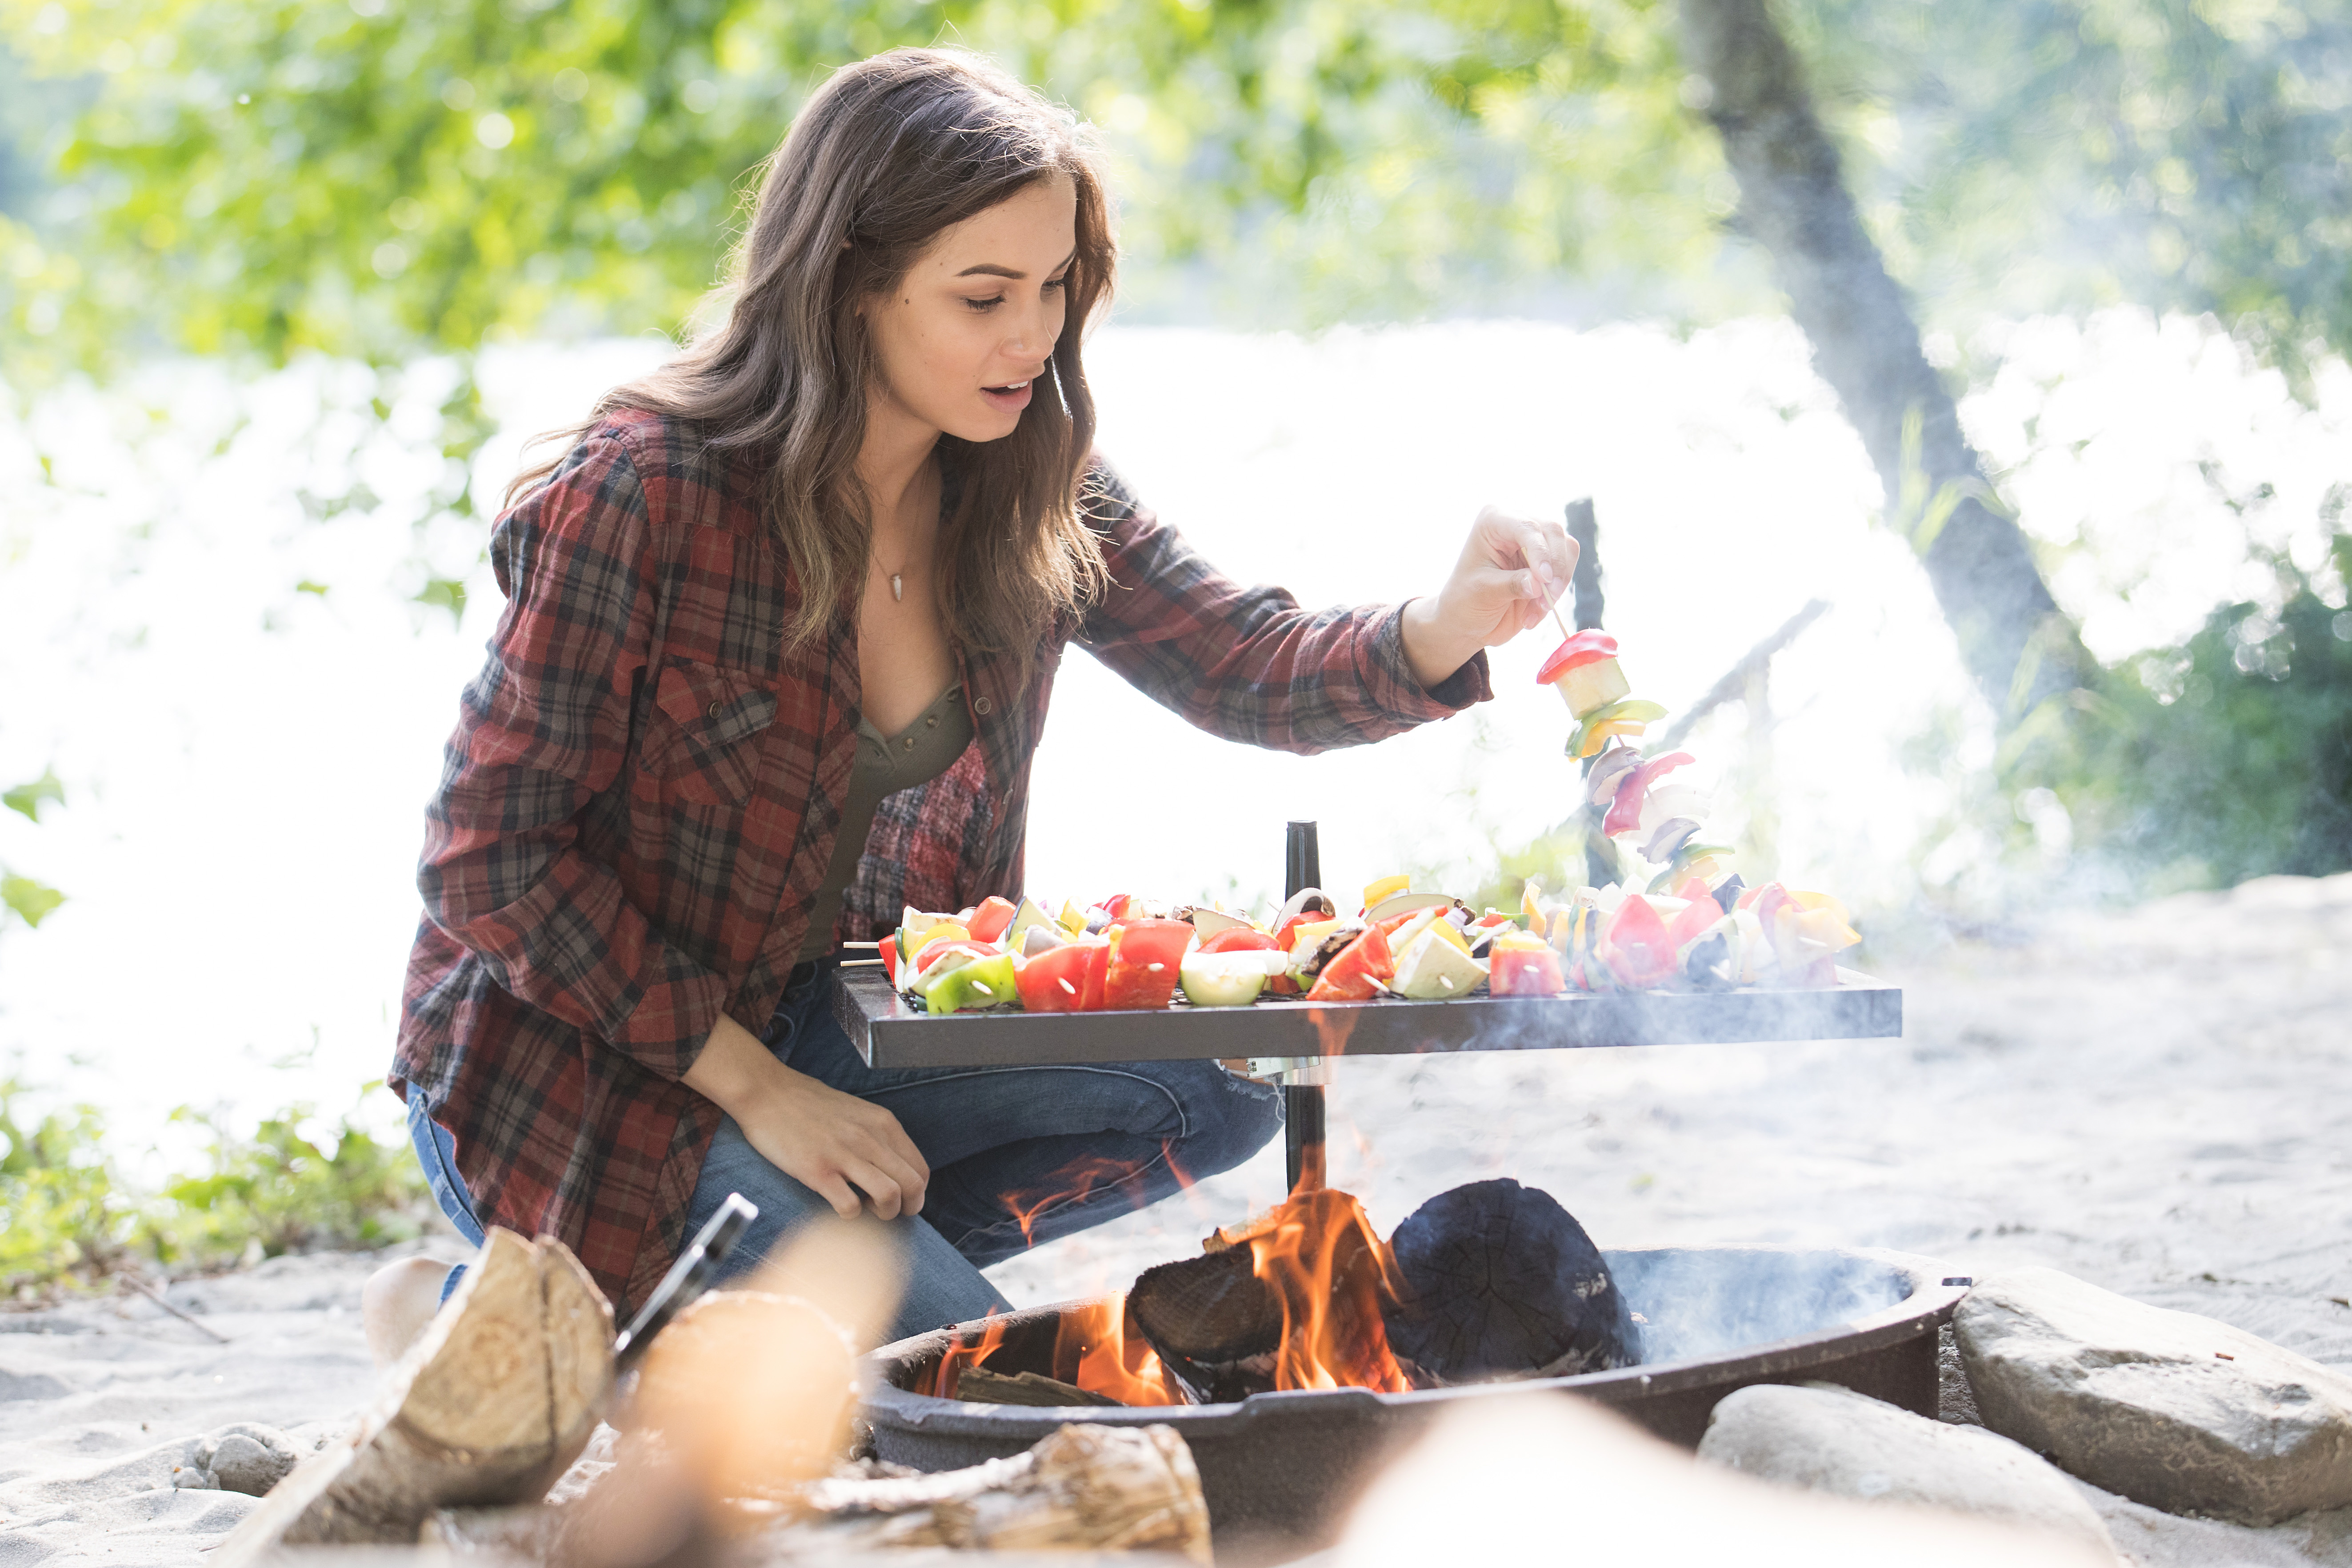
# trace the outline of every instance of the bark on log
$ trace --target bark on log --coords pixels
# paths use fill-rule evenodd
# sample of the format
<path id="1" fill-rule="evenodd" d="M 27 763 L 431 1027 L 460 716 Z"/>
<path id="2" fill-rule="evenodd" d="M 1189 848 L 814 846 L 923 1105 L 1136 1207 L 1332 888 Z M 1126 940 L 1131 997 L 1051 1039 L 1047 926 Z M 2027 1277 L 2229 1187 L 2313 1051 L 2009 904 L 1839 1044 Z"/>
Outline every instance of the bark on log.
<path id="1" fill-rule="evenodd" d="M 939 1546 L 1005 1552 L 1077 1549 L 1173 1551 L 1198 1563 L 1210 1563 L 1210 1520 L 1189 1448 L 1174 1428 L 1160 1425 L 1139 1427 L 1065 1425 L 1024 1454 L 962 1470 L 908 1479 L 821 1481 L 807 1489 L 803 1500 L 814 1516 L 775 1534 L 780 1548 L 822 1545 L 834 1548 Z"/>
<path id="2" fill-rule="evenodd" d="M 2005 728 L 2049 697 L 2074 689 L 2092 667 L 2070 622 L 2059 612 L 2015 522 L 1989 508 L 1982 466 L 1960 430 L 1954 401 L 1924 355 L 1917 329 L 1843 184 L 1840 158 L 1813 112 L 1799 63 L 1762 0 L 1680 0 L 1685 62 L 1706 86 L 1706 113 L 1719 132 L 1741 194 L 1738 226 L 1766 247 L 1812 350 L 1817 370 L 1836 393 L 1882 477 L 1891 518 L 1906 503 L 1906 418 L 1916 418 L 1916 449 L 1906 461 L 1932 498 L 1953 486 L 1960 498 L 1930 539 L 1914 535 L 1935 593 L 1974 679 Z"/>
<path id="3" fill-rule="evenodd" d="M 415 1543 L 422 1521 L 442 1505 L 509 1503 L 541 1496 L 584 1447 L 611 1386 L 613 1321 L 609 1306 L 577 1259 L 558 1241 L 530 1242 L 504 1229 L 492 1229 L 458 1288 L 409 1352 L 388 1372 L 353 1435 L 289 1473 L 223 1545 L 215 1568 L 237 1568 L 261 1562 L 285 1544 Z"/>
<path id="4" fill-rule="evenodd" d="M 956 1471 L 927 1475 L 837 1476 L 803 1484 L 788 1495 L 647 1537 L 662 1563 L 695 1556 L 743 1568 L 889 1548 L 925 1547 L 1008 1552 L 1155 1552 L 1210 1563 L 1210 1520 L 1189 1449 L 1173 1428 L 1065 1426 L 1025 1453 Z M 527 1509 L 446 1509 L 433 1515 L 425 1538 L 457 1555 L 497 1553 L 534 1565 L 636 1562 L 616 1538 L 649 1510 L 659 1513 L 674 1506 L 677 1493 L 639 1484 L 649 1473 L 625 1459 L 575 1506 Z M 692 1543 L 681 1552 L 669 1534 Z"/>

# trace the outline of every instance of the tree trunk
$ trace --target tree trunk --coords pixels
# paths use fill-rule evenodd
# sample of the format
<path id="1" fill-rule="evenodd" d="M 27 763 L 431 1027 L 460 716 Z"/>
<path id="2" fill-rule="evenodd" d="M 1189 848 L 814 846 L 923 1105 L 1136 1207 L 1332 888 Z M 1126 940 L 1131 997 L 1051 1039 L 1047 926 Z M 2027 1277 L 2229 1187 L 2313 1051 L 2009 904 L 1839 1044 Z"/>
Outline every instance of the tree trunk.
<path id="1" fill-rule="evenodd" d="M 1762 0 L 1680 0 L 1685 62 L 1708 89 L 1703 96 L 1740 190 L 1739 226 L 1769 251 L 1823 379 L 1833 388 L 1871 456 L 1887 492 L 1887 512 L 1912 538 L 1971 675 L 2005 729 L 2049 698 L 2079 685 L 2091 666 L 2071 623 L 2059 612 L 2015 522 L 1983 504 L 1990 495 L 1979 461 L 1960 431 L 1953 399 L 1924 356 L 1916 327 L 1844 188 L 1838 154 L 1814 115 L 1799 64 Z"/>

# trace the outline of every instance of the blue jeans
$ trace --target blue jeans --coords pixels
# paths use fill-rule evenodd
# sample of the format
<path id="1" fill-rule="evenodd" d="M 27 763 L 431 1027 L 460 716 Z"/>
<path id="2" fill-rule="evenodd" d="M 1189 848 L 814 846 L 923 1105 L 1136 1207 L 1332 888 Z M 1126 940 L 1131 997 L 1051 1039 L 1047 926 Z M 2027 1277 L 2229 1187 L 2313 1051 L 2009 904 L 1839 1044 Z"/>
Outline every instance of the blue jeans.
<path id="1" fill-rule="evenodd" d="M 890 1334 L 894 1339 L 1010 1308 L 979 1270 L 1037 1245 L 1096 1226 L 1162 1199 L 1188 1182 L 1233 1168 L 1262 1148 L 1281 1124 L 1279 1090 L 1229 1073 L 1211 1060 L 1014 1068 L 868 1068 L 833 1016 L 835 963 L 829 958 L 796 969 L 762 1039 L 774 1055 L 795 1070 L 891 1110 L 931 1170 L 921 1215 L 884 1223 L 902 1250 L 908 1280 Z M 688 1209 L 689 1235 L 706 1222 L 730 1191 L 741 1192 L 761 1212 L 728 1261 L 730 1277 L 751 1271 L 795 1229 L 834 1213 L 827 1200 L 765 1161 L 729 1117 L 720 1122 Z"/>
<path id="2" fill-rule="evenodd" d="M 456 1169 L 454 1136 L 429 1118 L 423 1094 L 412 1092 L 406 1102 L 406 1120 L 412 1143 L 436 1204 L 468 1244 L 479 1248 L 485 1238 L 485 1231 L 476 1214 L 469 1193 Z M 452 1268 L 442 1285 L 441 1299 L 445 1302 L 465 1275 L 466 1265 Z"/>
<path id="3" fill-rule="evenodd" d="M 880 1223 L 902 1251 L 908 1282 L 888 1337 L 897 1339 L 1010 1307 L 979 1270 L 1035 1246 L 1100 1224 L 1169 1196 L 1182 1184 L 1234 1168 L 1265 1145 L 1280 1124 L 1280 1093 L 1273 1087 L 1234 1076 L 1211 1060 L 1022 1068 L 867 1068 L 832 1015 L 835 962 L 829 958 L 796 968 L 761 1039 L 782 1062 L 835 1089 L 889 1109 L 931 1169 L 921 1215 Z M 688 1206 L 687 1235 L 696 1235 L 730 1192 L 740 1192 L 761 1211 L 730 1256 L 722 1279 L 749 1274 L 799 1227 L 834 1214 L 830 1203 L 757 1153 L 731 1118 L 722 1118 Z M 461 1233 L 478 1245 L 483 1231 L 455 1165 L 453 1139 L 425 1115 L 420 1094 L 410 1100 L 411 1136 L 436 1200 Z M 458 1268 L 445 1285 L 444 1300 L 464 1272 Z"/>

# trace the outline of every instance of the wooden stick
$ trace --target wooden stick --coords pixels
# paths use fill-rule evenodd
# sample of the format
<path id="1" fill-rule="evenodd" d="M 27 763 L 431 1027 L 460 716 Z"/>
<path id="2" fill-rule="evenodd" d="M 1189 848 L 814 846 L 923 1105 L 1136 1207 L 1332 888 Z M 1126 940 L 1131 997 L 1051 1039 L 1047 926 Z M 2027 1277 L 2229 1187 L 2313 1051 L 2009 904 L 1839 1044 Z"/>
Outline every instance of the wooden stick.
<path id="1" fill-rule="evenodd" d="M 232 1342 L 189 1313 L 169 1302 L 163 1296 L 142 1281 L 129 1276 L 117 1276 L 118 1280 L 128 1285 L 173 1316 L 194 1327 L 219 1344 L 226 1345 Z"/>
<path id="2" fill-rule="evenodd" d="M 839 968 L 879 966 L 885 962 L 877 957 L 874 959 L 848 960 L 840 961 L 835 967 Z"/>
<path id="3" fill-rule="evenodd" d="M 1561 615 L 1559 607 L 1558 599 L 1547 590 L 1539 574 L 1535 578 L 1539 590 L 1543 593 L 1549 608 L 1558 626 L 1562 631 L 1564 642 L 1573 636 Z"/>
<path id="4" fill-rule="evenodd" d="M 882 944 L 879 941 L 849 941 L 836 944 L 843 949 L 878 950 Z"/>
<path id="5" fill-rule="evenodd" d="M 1760 666 L 1766 665 L 1832 606 L 1827 601 L 1815 598 L 1770 635 L 1753 647 L 1665 731 L 1653 755 L 1671 751 L 1703 718 L 1726 702 L 1744 695 L 1748 675 Z"/>

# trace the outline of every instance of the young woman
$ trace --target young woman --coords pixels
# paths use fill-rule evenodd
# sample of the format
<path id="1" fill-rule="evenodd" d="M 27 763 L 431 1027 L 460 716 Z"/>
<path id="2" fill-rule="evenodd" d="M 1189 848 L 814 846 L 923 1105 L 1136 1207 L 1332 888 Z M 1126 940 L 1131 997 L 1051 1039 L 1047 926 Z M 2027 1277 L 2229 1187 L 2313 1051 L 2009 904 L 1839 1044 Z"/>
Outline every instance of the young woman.
<path id="1" fill-rule="evenodd" d="M 1116 254 L 1101 174 L 1073 121 L 987 64 L 952 52 L 899 49 L 841 70 L 808 101 L 768 168 L 719 324 L 664 369 L 606 395 L 559 461 L 520 480 L 492 542 L 506 606 L 447 749 L 419 874 L 424 903 L 391 1080 L 406 1100 L 417 1151 L 444 1209 L 469 1237 L 492 1224 L 564 1239 L 625 1312 L 645 1299 L 697 1226 L 734 1190 L 760 1207 L 739 1268 L 815 1215 L 869 1212 L 898 1236 L 909 1267 L 897 1331 L 909 1333 L 1004 1305 L 979 1270 L 1024 1248 L 1120 1215 L 1248 1157 L 1279 1123 L 1276 1091 L 1207 1062 L 1006 1069 L 866 1070 L 830 1016 L 837 941 L 890 930 L 902 905 L 950 910 L 1021 889 L 1029 770 L 1062 649 L 1075 640 L 1152 698 L 1225 738 L 1303 752 L 1379 740 L 1488 696 L 1484 648 L 1534 625 L 1571 573 L 1574 548 L 1559 528 L 1484 513 L 1441 590 L 1399 605 L 1307 613 L 1279 589 L 1240 587 L 1202 561 L 1097 458 L 1081 342 L 1110 297 Z M 388 1270 L 368 1292 L 372 1338 L 395 1349 L 446 1294 L 447 1271 L 421 1262 Z"/>

